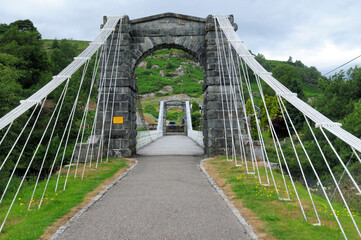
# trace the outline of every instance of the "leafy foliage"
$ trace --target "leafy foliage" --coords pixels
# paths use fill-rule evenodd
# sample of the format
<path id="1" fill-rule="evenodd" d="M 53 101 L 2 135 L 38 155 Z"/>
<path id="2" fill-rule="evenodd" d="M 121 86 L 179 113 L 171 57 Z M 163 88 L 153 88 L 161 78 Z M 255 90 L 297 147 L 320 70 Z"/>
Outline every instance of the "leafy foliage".
<path id="1" fill-rule="evenodd" d="M 198 111 L 194 111 L 196 112 L 192 112 L 191 116 L 192 122 L 192 128 L 195 130 L 199 130 L 201 115 L 202 114 Z"/>
<path id="2" fill-rule="evenodd" d="M 21 21 L 19 20 L 9 25 L 7 30 L 0 35 L 0 53 L 6 53 L 14 56 L 21 60 L 21 64 L 17 67 L 24 72 L 19 78 L 18 81 L 22 86 L 24 88 L 29 88 L 37 83 L 43 76 L 44 72 L 49 69 L 48 58 L 47 54 L 40 41 L 41 37 L 40 33 L 36 29 L 33 25 L 31 21 L 27 20 Z"/>
<path id="3" fill-rule="evenodd" d="M 200 111 L 199 110 L 199 106 L 198 102 L 194 101 L 192 103 L 192 112 Z"/>

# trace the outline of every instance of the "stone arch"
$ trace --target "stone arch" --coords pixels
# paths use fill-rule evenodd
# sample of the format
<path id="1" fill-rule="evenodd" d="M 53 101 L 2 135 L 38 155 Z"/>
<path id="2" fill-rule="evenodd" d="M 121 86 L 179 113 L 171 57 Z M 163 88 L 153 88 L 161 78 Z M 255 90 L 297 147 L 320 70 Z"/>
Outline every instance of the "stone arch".
<path id="1" fill-rule="evenodd" d="M 204 80 L 203 89 L 204 95 L 203 110 L 204 114 L 203 129 L 205 153 L 210 156 L 224 153 L 225 148 L 224 129 L 221 109 L 221 90 L 219 84 L 219 76 L 217 58 L 217 51 L 214 20 L 210 14 L 207 18 L 202 18 L 172 13 L 165 13 L 152 16 L 131 20 L 126 16 L 122 18 L 122 24 L 117 26 L 114 35 L 117 36 L 118 31 L 122 31 L 120 49 L 120 53 L 117 70 L 116 88 L 109 93 L 111 95 L 115 94 L 114 112 L 114 116 L 120 116 L 124 118 L 124 123 L 120 125 L 113 125 L 112 132 L 104 130 L 105 137 L 110 135 L 110 147 L 123 156 L 129 156 L 136 153 L 136 114 L 135 101 L 137 90 L 137 85 L 135 75 L 135 69 L 140 61 L 156 50 L 163 48 L 178 48 L 188 53 L 193 57 L 195 61 L 200 63 L 204 70 Z M 115 42 L 108 39 L 107 46 L 114 55 L 116 47 Z M 109 118 L 105 123 L 105 129 L 112 123 L 112 119 Z M 106 74 L 110 77 L 112 68 L 108 67 Z M 107 62 L 108 66 L 112 66 L 113 62 L 112 58 Z M 106 81 L 106 86 L 110 85 L 109 81 Z M 230 16 L 231 24 L 234 17 Z M 102 129 L 97 129 L 98 134 Z"/>
<path id="2" fill-rule="evenodd" d="M 184 132 L 186 136 L 187 134 L 187 122 L 186 109 L 186 105 L 184 101 L 174 100 L 170 100 L 172 101 L 168 101 L 164 102 L 163 115 L 163 135 L 167 134 L 166 133 L 166 114 L 170 109 L 174 108 L 178 108 L 182 110 L 184 114 L 184 122 L 185 120 L 184 127 Z"/>

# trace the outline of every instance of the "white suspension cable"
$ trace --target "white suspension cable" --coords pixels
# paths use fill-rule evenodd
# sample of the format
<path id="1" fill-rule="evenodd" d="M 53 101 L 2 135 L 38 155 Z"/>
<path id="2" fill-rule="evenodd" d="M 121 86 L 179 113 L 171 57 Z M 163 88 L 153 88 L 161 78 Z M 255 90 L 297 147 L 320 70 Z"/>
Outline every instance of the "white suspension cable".
<path id="1" fill-rule="evenodd" d="M 248 122 L 247 119 L 246 102 L 244 92 L 245 91 L 243 87 L 242 77 L 242 73 L 243 73 L 243 77 L 245 80 L 248 76 L 245 73 L 243 66 L 243 64 L 240 64 L 239 59 L 238 57 L 237 60 L 237 65 L 242 67 L 242 72 L 240 69 L 240 80 L 238 84 L 240 88 L 240 97 L 241 99 L 243 112 L 246 124 L 246 129 L 247 129 L 246 133 L 248 134 L 248 142 L 250 147 L 251 145 L 250 146 L 252 139 L 252 138 L 249 131 L 250 127 Z M 255 174 L 255 170 L 253 167 L 253 172 L 250 172 L 248 168 L 247 159 L 246 154 L 245 156 L 245 160 L 246 170 L 247 174 Z M 252 162 L 252 158 L 251 156 L 251 160 Z"/>
<path id="2" fill-rule="evenodd" d="M 222 47 L 223 51 L 222 51 L 224 56 L 226 68 L 227 70 L 229 83 L 228 87 L 230 92 L 230 98 L 228 102 L 228 95 L 227 91 L 226 78 L 223 79 L 223 85 L 225 94 L 226 102 L 227 109 L 229 122 L 231 133 L 232 161 L 234 156 L 236 157 L 235 154 L 235 150 L 234 145 L 235 145 L 234 141 L 233 126 L 233 116 L 232 111 L 233 113 L 232 104 L 232 86 L 230 76 L 229 66 L 226 53 L 225 46 L 223 38 L 223 36 L 221 33 L 221 39 Z"/>
<path id="3" fill-rule="evenodd" d="M 335 184 L 337 189 L 348 212 L 351 218 L 352 219 L 354 218 L 353 217 L 348 205 L 341 190 L 333 173 L 331 168 L 328 163 L 326 158 L 321 147 L 307 118 L 305 114 L 304 117 L 312 135 L 319 150 L 325 163 L 327 168 L 331 175 L 332 179 Z M 335 212 L 328 196 L 325 189 L 312 163 L 311 166 L 315 174 L 327 201 L 333 213 Z M 340 221 L 339 220 L 336 214 L 334 214 L 335 220 L 336 220 L 345 239 L 347 239 L 346 235 Z M 355 226 L 355 222 L 353 220 L 354 224 Z M 356 227 L 357 229 L 357 224 Z"/>
<path id="4" fill-rule="evenodd" d="M 53 137 L 61 111 L 65 98 L 66 94 L 69 84 L 69 78 L 66 82 L 62 92 L 59 98 L 55 108 L 51 117 L 49 121 L 50 124 L 53 118 L 58 106 L 60 101 L 60 105 L 57 116 L 54 123 L 52 131 L 50 135 L 49 141 L 47 145 L 47 146 L 42 162 L 38 175 L 36 182 L 34 186 L 33 192 L 29 202 L 28 209 L 29 210 L 31 206 L 37 187 L 42 171 L 50 146 L 51 143 L 53 139 Z M 41 204 L 41 203 L 42 202 L 38 203 Z"/>
<path id="5" fill-rule="evenodd" d="M 31 136 L 32 136 L 33 131 L 35 128 L 36 123 L 37 125 L 38 120 L 43 108 L 45 101 L 46 100 L 44 100 L 37 115 L 33 125 L 27 138 L 23 146 L 21 153 L 20 153 L 18 158 L 16 162 L 10 177 L 4 190 L 0 200 L 0 204 L 2 202 L 4 197 L 6 193 L 10 183 L 13 177 L 17 167 L 21 159 L 27 145 Z M 1 226 L 0 231 L 1 233 L 2 228 Z M 36 108 L 35 108 L 33 113 L 35 112 Z M 4 223 L 5 222 L 3 222 L 2 227 Z M 30 119 L 32 117 L 31 115 Z"/>
<path id="6" fill-rule="evenodd" d="M 79 145 L 78 154 L 76 165 L 76 167 L 74 175 L 74 179 L 76 179 L 78 168 L 81 152 L 82 145 L 84 137 L 85 128 L 86 126 L 86 122 L 88 114 L 89 108 L 90 99 L 94 84 L 95 84 L 96 69 L 97 71 L 96 66 L 97 68 L 96 64 L 98 56 L 98 52 L 97 52 L 94 66 L 92 76 L 89 93 L 88 96 L 85 106 L 84 112 L 83 115 L 85 115 L 83 125 L 79 125 L 82 129 L 82 131 Z M 74 151 L 76 148 L 77 142 L 74 147 Z M 85 162 L 84 166 L 84 168 L 86 164 Z"/>
<path id="7" fill-rule="evenodd" d="M 93 137 L 95 137 L 95 134 L 97 125 L 97 121 L 99 113 L 100 102 L 105 82 L 105 78 L 102 78 L 105 67 L 106 54 L 106 50 L 104 46 L 103 47 L 101 57 L 100 61 L 101 61 L 102 66 L 101 67 L 99 83 L 100 86 L 98 90 L 97 104 L 95 117 L 94 118 L 94 124 L 93 122 L 94 130 Z M 89 169 L 91 169 L 93 157 L 95 141 L 92 141 L 92 145 L 89 164 Z M 98 151 L 99 153 L 100 146 L 101 142 L 100 144 L 101 138 L 99 141 Z M 96 166 L 97 168 L 97 164 L 96 162 Z"/>
<path id="8" fill-rule="evenodd" d="M 89 60 L 88 60 L 83 69 L 83 73 L 81 79 L 78 91 L 76 98 L 74 102 L 74 111 L 72 117 L 66 142 L 64 150 L 63 158 L 65 157 L 65 153 L 70 135 L 73 121 L 75 115 L 76 107 L 78 103 L 80 93 L 86 74 L 89 64 Z M 75 144 L 73 149 L 71 159 L 70 157 L 70 162 L 68 166 L 67 174 L 65 180 L 64 187 L 63 185 L 63 190 L 67 189 L 66 188 L 67 181 L 69 176 L 75 153 L 76 147 L 77 144 L 79 139 L 82 126 L 86 119 L 85 120 L 86 107 L 78 130 L 76 139 Z M 60 170 L 59 172 L 58 179 L 60 176 Z M 92 88 L 92 83 L 91 86 Z"/>
<path id="9" fill-rule="evenodd" d="M 113 95 L 111 113 L 111 121 L 109 127 L 109 134 L 107 150 L 106 162 L 108 162 L 109 156 L 110 147 L 110 143 L 112 128 L 113 125 L 112 122 L 114 115 L 114 108 L 116 91 L 118 74 L 120 49 L 121 35 L 122 28 L 121 27 L 121 23 L 119 26 L 117 40 L 114 57 L 113 62 L 111 77 L 112 78 L 113 77 L 114 65 L 115 63 L 116 67 L 115 72 L 114 85 L 113 90 L 114 88 Z"/>
<path id="10" fill-rule="evenodd" d="M 228 151 L 227 134 L 226 127 L 225 112 L 223 96 L 222 83 L 222 77 L 224 78 L 223 64 L 221 56 L 220 44 L 218 34 L 216 19 L 214 19 L 215 25 L 216 40 L 217 50 L 218 68 L 218 70 L 220 74 L 220 79 L 219 81 L 221 94 L 221 101 L 223 118 L 224 128 L 225 142 L 226 156 L 227 162 L 228 160 Z"/>
<path id="11" fill-rule="evenodd" d="M 284 174 L 281 161 L 278 150 L 278 145 L 280 148 L 280 143 L 279 143 L 277 135 L 275 131 L 274 132 L 273 124 L 270 117 L 264 95 L 262 87 L 258 78 L 256 77 L 257 84 L 260 91 L 261 98 L 263 102 L 265 109 L 265 111 L 266 113 L 271 135 L 275 149 L 278 161 L 280 168 L 281 173 L 283 181 L 287 195 L 287 198 L 281 198 L 279 197 L 280 200 L 289 200 L 290 198 L 288 188 Z M 280 149 L 284 162 L 285 160 L 283 154 L 282 149 Z M 278 194 L 278 189 L 276 185 L 276 190 Z"/>
<path id="12" fill-rule="evenodd" d="M 28 125 L 35 111 L 38 106 L 39 105 L 36 105 L 31 115 L 28 119 L 21 131 L 18 135 L 18 136 L 14 143 L 12 147 L 3 161 L 1 166 L 0 167 L 0 172 L 7 161 L 12 152 L 17 144 L 24 131 Z"/>
<path id="13" fill-rule="evenodd" d="M 98 167 L 99 157 L 101 162 L 103 161 L 104 147 L 104 135 L 105 125 L 106 115 L 108 108 L 110 95 L 110 91 L 112 87 L 112 79 L 110 79 L 109 83 L 110 83 L 108 87 L 107 99 L 105 102 L 106 94 L 106 82 L 107 76 L 108 64 L 110 57 L 110 52 L 113 44 L 114 36 L 114 31 L 113 33 L 109 47 L 107 58 L 104 66 L 104 70 L 103 74 L 104 82 L 103 102 L 103 117 L 101 130 L 100 145 L 98 149 L 98 155 L 96 164 L 96 168 Z"/>
<path id="14" fill-rule="evenodd" d="M 12 121 L 9 125 L 9 127 L 7 129 L 0 142 L 0 147 L 2 143 L 6 137 L 13 123 Z"/>
<path id="15" fill-rule="evenodd" d="M 349 171 L 343 162 L 341 158 L 337 152 L 333 145 L 323 130 L 323 129 L 321 126 L 320 129 L 328 143 L 332 149 L 336 156 L 339 161 L 343 167 L 350 178 L 355 187 L 360 194 L 361 194 L 361 191 L 358 185 Z"/>
<path id="16" fill-rule="evenodd" d="M 98 108 L 98 101 L 96 111 L 94 118 L 90 135 L 88 139 L 90 140 L 89 144 L 88 145 L 84 163 L 81 179 L 82 180 L 83 180 L 87 163 L 88 156 L 91 143 L 94 147 L 93 141 L 94 143 L 95 133 L 95 128 L 97 116 Z M 95 82 L 96 74 L 99 68 L 100 63 L 102 54 L 103 52 L 103 47 L 99 55 L 99 59 L 97 54 L 95 62 L 95 68 L 93 71 L 93 81 L 92 79 L 93 85 Z M 90 169 L 91 167 L 91 158 L 90 160 Z M 79 153 L 80 151 L 82 149 L 79 149 Z M 99 100 L 99 95 L 98 98 Z"/>
<path id="17" fill-rule="evenodd" d="M 321 222 L 318 214 L 316 208 L 311 192 L 309 186 L 308 182 L 303 170 L 295 145 L 293 141 L 291 132 L 289 128 L 287 118 L 289 121 L 291 125 L 293 130 L 296 135 L 299 142 L 309 162 L 311 162 L 311 161 L 307 152 L 302 142 L 294 125 L 292 120 L 289 115 L 285 105 L 282 100 L 280 96 L 277 97 L 277 98 L 282 114 L 284 117 L 284 119 L 287 131 L 289 135 L 292 146 L 302 175 L 303 179 L 305 183 L 308 194 L 313 206 L 316 217 L 317 217 L 318 223 L 314 224 L 315 225 L 321 225 Z M 285 112 L 287 117 L 286 119 L 285 114 L 284 114 Z M 307 222 L 307 217 L 306 220 Z"/>
<path id="18" fill-rule="evenodd" d="M 219 15 L 215 16 L 221 28 L 228 40 L 232 45 L 237 52 L 252 70 L 256 74 L 261 78 L 279 95 L 283 97 L 291 104 L 308 117 L 318 126 L 323 127 L 361 153 L 361 140 L 341 128 L 341 124 L 332 122 L 332 121 L 320 113 L 304 102 L 296 96 L 289 90 L 283 85 L 274 78 L 259 64 L 244 46 L 238 35 L 235 32 L 227 16 Z"/>
<path id="19" fill-rule="evenodd" d="M 240 119 L 238 111 L 237 98 L 237 90 L 240 91 L 239 82 L 240 74 L 235 66 L 234 61 L 232 61 L 232 64 L 231 69 L 233 74 L 232 77 L 233 78 L 235 79 L 233 89 L 234 89 L 233 94 L 234 103 L 236 115 L 237 124 L 238 134 L 238 138 L 241 157 L 243 164 L 246 158 L 245 155 L 246 155 L 244 147 L 244 143 L 242 135 L 242 129 L 240 123 Z M 243 165 L 238 165 L 238 162 L 236 157 L 236 166 L 241 166 Z M 230 51 L 231 59 L 233 59 L 232 51 L 231 53 Z M 242 105 L 242 101 L 240 97 L 239 100 L 241 105 Z M 236 85 L 237 83 L 237 87 Z"/>

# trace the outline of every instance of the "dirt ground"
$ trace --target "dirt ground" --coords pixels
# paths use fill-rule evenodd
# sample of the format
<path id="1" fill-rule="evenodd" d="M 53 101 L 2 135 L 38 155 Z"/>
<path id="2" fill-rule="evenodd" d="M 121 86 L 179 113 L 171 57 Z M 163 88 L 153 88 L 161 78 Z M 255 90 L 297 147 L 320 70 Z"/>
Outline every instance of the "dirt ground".
<path id="1" fill-rule="evenodd" d="M 41 240 L 47 240 L 51 238 L 53 234 L 55 234 L 58 229 L 65 224 L 78 212 L 88 204 L 102 191 L 113 181 L 120 176 L 129 168 L 135 164 L 135 161 L 131 159 L 126 159 L 126 164 L 127 162 L 128 166 L 121 169 L 112 177 L 106 180 L 99 186 L 87 195 L 82 203 L 75 207 L 66 215 L 65 215 L 52 225 L 46 229 L 46 230 L 43 235 L 38 239 Z"/>

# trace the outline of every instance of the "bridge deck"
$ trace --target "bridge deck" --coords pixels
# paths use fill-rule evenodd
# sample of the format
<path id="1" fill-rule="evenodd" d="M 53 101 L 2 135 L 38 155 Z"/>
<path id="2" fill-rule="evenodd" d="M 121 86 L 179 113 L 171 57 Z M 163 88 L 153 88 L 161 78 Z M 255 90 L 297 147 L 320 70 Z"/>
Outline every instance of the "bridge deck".
<path id="1" fill-rule="evenodd" d="M 203 154 L 203 150 L 191 140 L 184 136 L 166 136 L 150 144 L 141 151 L 149 156 L 143 155 L 138 158 L 139 163 L 130 173 L 110 190 L 57 239 L 248 239 L 244 228 L 209 183 L 203 173 L 199 170 L 198 165 L 202 157 L 189 155 Z M 173 156 L 166 155 L 162 156 L 150 156 L 149 155 L 173 154 Z M 188 154 L 187 156 L 174 156 L 181 153 Z"/>
<path id="2" fill-rule="evenodd" d="M 203 155 L 204 151 L 202 147 L 200 146 L 187 136 L 181 135 L 168 135 L 158 139 L 150 144 L 139 150 L 138 149 L 138 154 L 143 155 Z"/>

